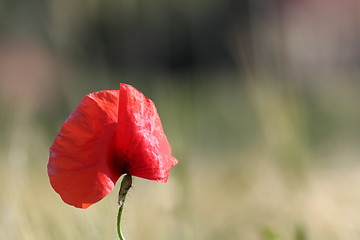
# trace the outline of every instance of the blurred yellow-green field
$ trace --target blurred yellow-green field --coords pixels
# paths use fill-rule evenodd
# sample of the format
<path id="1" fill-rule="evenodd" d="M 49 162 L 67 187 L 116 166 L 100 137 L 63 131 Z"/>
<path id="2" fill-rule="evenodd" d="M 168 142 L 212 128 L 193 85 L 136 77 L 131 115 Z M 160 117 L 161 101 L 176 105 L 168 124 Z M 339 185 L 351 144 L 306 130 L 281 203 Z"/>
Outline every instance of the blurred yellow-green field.
<path id="1" fill-rule="evenodd" d="M 49 148 L 62 124 L 84 95 L 104 89 L 118 89 L 120 82 L 131 84 L 155 102 L 174 155 L 180 162 L 173 168 L 166 184 L 136 178 L 127 198 L 123 215 L 123 231 L 127 240 L 153 239 L 196 240 L 353 240 L 360 239 L 360 70 L 360 30 L 358 26 L 360 7 L 356 1 L 295 1 L 291 4 L 281 1 L 198 1 L 186 4 L 178 1 L 172 3 L 135 1 L 111 2 L 92 1 L 75 3 L 55 1 L 3 1 L 0 7 L 0 239 L 11 240 L 117 239 L 116 226 L 118 183 L 112 193 L 86 210 L 75 208 L 64 203 L 51 187 L 47 175 Z M 233 16 L 222 22 L 223 16 Z"/>
<path id="2" fill-rule="evenodd" d="M 327 89 L 334 94 L 323 93 L 321 88 L 312 89 L 312 93 L 283 89 L 275 82 L 250 79 L 247 84 L 222 84 L 216 81 L 207 81 L 192 88 L 181 84 L 176 86 L 163 82 L 147 90 L 156 103 L 175 155 L 179 160 L 179 164 L 173 168 L 168 183 L 162 184 L 136 178 L 127 201 L 124 214 L 124 232 L 128 239 L 358 239 L 360 223 L 359 154 L 357 124 L 360 115 L 356 103 L 359 97 L 355 85 L 341 82 L 336 89 Z M 16 108 L 3 106 L 1 130 L 1 210 L 0 239 L 116 239 L 115 221 L 117 210 L 117 190 L 98 203 L 85 210 L 76 209 L 65 204 L 52 189 L 48 181 L 46 169 L 48 149 L 65 116 L 60 115 L 57 119 L 47 119 L 22 112 Z M 81 95 L 76 99 L 68 99 L 69 105 L 75 107 Z"/>

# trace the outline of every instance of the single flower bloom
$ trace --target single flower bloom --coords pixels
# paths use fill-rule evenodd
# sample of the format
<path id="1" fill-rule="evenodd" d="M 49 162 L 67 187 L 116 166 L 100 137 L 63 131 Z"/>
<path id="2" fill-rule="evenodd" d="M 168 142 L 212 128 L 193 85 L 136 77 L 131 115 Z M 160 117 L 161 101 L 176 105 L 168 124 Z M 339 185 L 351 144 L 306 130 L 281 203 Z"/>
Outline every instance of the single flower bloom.
<path id="1" fill-rule="evenodd" d="M 162 125 L 154 103 L 131 85 L 120 84 L 120 90 L 108 90 L 91 93 L 83 98 L 77 107 L 66 120 L 50 149 L 50 156 L 48 164 L 48 173 L 51 185 L 66 203 L 79 208 L 86 208 L 102 199 L 110 192 L 121 175 L 127 173 L 131 175 L 159 182 L 166 182 L 171 167 L 177 164 L 177 160 L 171 155 L 171 148 L 164 133 Z"/>

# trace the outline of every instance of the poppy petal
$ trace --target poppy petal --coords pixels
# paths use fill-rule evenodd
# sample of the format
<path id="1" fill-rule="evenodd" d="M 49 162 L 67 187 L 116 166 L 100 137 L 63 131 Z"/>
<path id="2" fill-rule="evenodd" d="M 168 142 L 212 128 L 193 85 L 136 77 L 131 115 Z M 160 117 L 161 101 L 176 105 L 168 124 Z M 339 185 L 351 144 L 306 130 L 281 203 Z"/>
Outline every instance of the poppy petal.
<path id="1" fill-rule="evenodd" d="M 169 174 L 170 168 L 178 162 L 171 154 L 171 148 L 164 133 L 162 125 L 154 103 L 139 91 L 130 85 L 120 84 L 119 110 L 118 117 L 118 122 L 119 126 L 117 132 L 118 163 L 121 164 L 121 169 L 132 175 L 150 180 L 161 182 L 166 182 Z"/>
<path id="2" fill-rule="evenodd" d="M 113 163 L 114 155 L 114 141 L 116 134 L 118 116 L 119 90 L 112 90 L 110 91 L 101 91 L 89 94 L 82 99 L 80 103 L 67 119 L 64 123 L 53 144 L 50 149 L 50 156 L 48 166 L 48 173 L 52 187 L 60 195 L 64 202 L 79 208 L 86 208 L 102 199 L 113 189 L 115 184 L 122 172 L 117 172 L 114 167 Z"/>

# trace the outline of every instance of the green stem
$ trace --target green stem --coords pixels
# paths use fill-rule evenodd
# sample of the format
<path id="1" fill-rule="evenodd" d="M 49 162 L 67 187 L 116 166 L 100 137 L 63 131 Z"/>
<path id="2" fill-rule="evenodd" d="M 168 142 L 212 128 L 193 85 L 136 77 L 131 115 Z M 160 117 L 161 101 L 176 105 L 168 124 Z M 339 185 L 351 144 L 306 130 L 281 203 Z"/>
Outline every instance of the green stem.
<path id="1" fill-rule="evenodd" d="M 120 240 L 125 240 L 121 230 L 121 218 L 125 201 L 125 200 L 127 193 L 131 187 L 132 185 L 132 177 L 130 174 L 126 174 L 123 179 L 121 183 L 121 185 L 118 197 L 118 202 L 119 208 L 117 218 L 117 229 L 118 235 Z"/>
<path id="2" fill-rule="evenodd" d="M 124 204 L 123 204 L 120 206 L 119 207 L 117 218 L 117 232 L 120 240 L 125 240 L 124 235 L 123 237 L 122 231 L 120 226 L 121 222 L 121 218 L 123 210 L 123 208 Z"/>

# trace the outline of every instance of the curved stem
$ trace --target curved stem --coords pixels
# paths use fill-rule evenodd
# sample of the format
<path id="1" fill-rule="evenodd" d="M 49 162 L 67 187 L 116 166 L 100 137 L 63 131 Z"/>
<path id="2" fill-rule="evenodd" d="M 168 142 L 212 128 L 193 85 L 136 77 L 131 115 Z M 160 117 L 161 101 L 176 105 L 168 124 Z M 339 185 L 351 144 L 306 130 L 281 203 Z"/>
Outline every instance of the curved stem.
<path id="1" fill-rule="evenodd" d="M 121 218 L 123 210 L 123 208 L 124 204 L 123 204 L 120 206 L 119 207 L 117 218 L 117 232 L 120 240 L 125 240 L 124 235 L 123 237 L 122 231 L 120 226 L 121 222 Z"/>
<path id="2" fill-rule="evenodd" d="M 125 201 L 125 200 L 127 193 L 131 187 L 132 185 L 132 177 L 130 174 L 126 174 L 122 180 L 120 189 L 118 197 L 118 202 L 119 208 L 117 218 L 117 229 L 118 235 L 120 240 L 125 240 L 121 230 L 121 218 Z"/>

